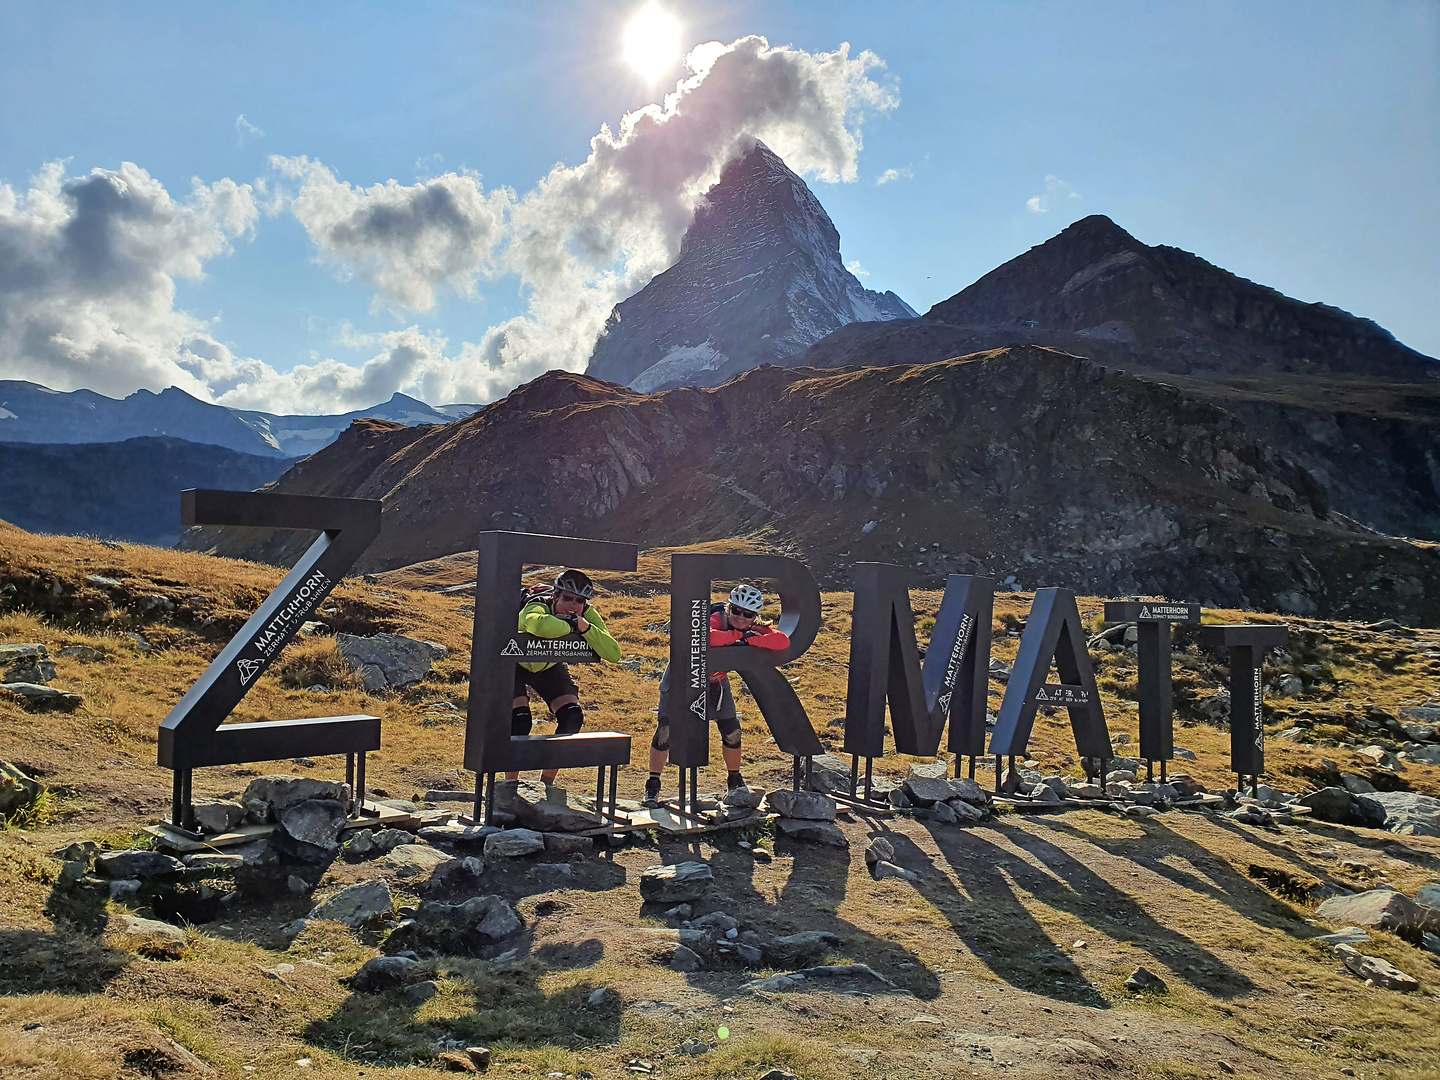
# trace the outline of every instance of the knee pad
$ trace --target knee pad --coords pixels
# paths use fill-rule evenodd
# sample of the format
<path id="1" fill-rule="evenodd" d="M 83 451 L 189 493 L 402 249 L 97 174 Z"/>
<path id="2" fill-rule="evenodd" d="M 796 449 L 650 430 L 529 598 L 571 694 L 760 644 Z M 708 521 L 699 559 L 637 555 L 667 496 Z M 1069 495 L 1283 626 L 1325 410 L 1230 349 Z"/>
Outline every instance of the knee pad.
<path id="1" fill-rule="evenodd" d="M 512 717 L 511 736 L 529 736 L 532 726 L 533 718 L 529 705 L 512 709 Z"/>
<path id="2" fill-rule="evenodd" d="M 556 733 L 560 735 L 566 735 L 578 733 L 583 725 L 583 710 L 578 704 L 572 703 L 562 706 L 556 713 Z"/>
<path id="3" fill-rule="evenodd" d="M 734 748 L 740 747 L 742 738 L 741 726 L 738 719 L 733 717 L 717 718 L 716 725 L 721 735 L 722 743 L 725 747 Z"/>
<path id="4" fill-rule="evenodd" d="M 652 749 L 662 752 L 668 752 L 669 748 L 670 734 L 668 723 L 662 723 L 657 725 L 651 744 Z"/>

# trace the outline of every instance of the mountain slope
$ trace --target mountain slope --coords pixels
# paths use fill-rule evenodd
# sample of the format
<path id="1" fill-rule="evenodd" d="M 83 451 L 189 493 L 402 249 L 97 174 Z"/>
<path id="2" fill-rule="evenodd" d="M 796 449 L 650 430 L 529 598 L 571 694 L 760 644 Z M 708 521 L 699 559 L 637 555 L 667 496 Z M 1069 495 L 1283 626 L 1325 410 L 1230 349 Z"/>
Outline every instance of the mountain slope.
<path id="1" fill-rule="evenodd" d="M 290 459 L 240 453 L 226 448 L 165 437 L 142 437 L 114 443 L 70 444 L 34 444 L 0 443 L 0 518 L 32 532 L 87 535 L 159 545 L 173 544 L 179 537 L 179 491 L 188 487 L 251 490 L 273 481 L 293 463 Z"/>
<path id="2" fill-rule="evenodd" d="M 281 479 L 276 490 L 383 499 L 382 533 L 362 561 L 362 568 L 382 570 L 473 548 L 477 531 L 498 528 L 622 539 L 648 546 L 690 543 L 768 529 L 801 550 L 823 580 L 843 584 L 857 559 L 914 564 L 917 582 L 938 583 L 947 572 L 984 572 L 1028 587 L 1051 584 L 1110 595 L 1154 592 L 1216 604 L 1440 622 L 1440 559 L 1435 548 L 1359 531 L 1331 518 L 1318 483 L 1297 463 L 1255 442 L 1231 415 L 1210 403 L 1051 349 L 1017 348 L 928 365 L 827 373 L 766 367 L 713 390 L 679 389 L 649 396 L 577 375 L 551 373 L 467 419 L 444 428 L 358 427 Z M 294 557 L 297 538 L 227 535 L 209 529 L 185 538 L 185 547 L 282 562 Z"/>
<path id="3" fill-rule="evenodd" d="M 916 313 L 894 294 L 867 291 L 842 264 L 838 232 L 813 193 L 773 152 L 759 142 L 745 156 L 727 165 L 688 230 L 677 262 L 636 294 L 616 306 L 592 354 L 586 373 L 647 392 L 673 385 L 715 385 L 760 363 L 782 363 L 831 331 L 847 323 L 915 317 Z"/>
<path id="4" fill-rule="evenodd" d="M 0 380 L 0 443 L 68 444 L 117 442 L 140 437 L 165 436 L 193 443 L 225 447 L 242 453 L 287 457 L 304 456 L 329 444 L 357 418 L 372 417 L 408 424 L 443 424 L 473 413 L 478 406 L 457 404 L 433 407 L 399 392 L 377 406 L 334 415 L 290 415 L 233 409 L 204 402 L 173 386 L 157 394 L 141 389 L 123 399 L 113 399 L 88 390 L 58 392 L 30 382 Z"/>

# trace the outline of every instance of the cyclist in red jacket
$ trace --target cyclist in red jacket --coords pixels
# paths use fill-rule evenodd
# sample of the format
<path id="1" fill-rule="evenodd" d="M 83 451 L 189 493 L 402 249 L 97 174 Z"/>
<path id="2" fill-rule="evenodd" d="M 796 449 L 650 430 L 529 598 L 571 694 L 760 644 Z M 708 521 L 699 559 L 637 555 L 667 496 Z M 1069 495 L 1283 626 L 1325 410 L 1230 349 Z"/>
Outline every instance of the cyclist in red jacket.
<path id="1" fill-rule="evenodd" d="M 789 647 L 789 637 L 759 617 L 765 600 L 759 589 L 742 583 L 730 592 L 727 604 L 712 604 L 708 642 L 713 646 L 744 644 L 753 647 L 778 650 Z M 742 734 L 727 672 L 710 672 L 707 693 L 707 717 L 714 721 L 721 735 L 723 758 L 728 772 L 727 786 L 730 791 L 745 785 L 740 769 L 742 760 Z M 661 682 L 658 721 L 650 752 L 650 770 L 645 789 L 645 805 L 658 807 L 662 772 L 668 761 L 669 739 L 669 717 L 666 711 L 670 674 L 668 665 Z"/>

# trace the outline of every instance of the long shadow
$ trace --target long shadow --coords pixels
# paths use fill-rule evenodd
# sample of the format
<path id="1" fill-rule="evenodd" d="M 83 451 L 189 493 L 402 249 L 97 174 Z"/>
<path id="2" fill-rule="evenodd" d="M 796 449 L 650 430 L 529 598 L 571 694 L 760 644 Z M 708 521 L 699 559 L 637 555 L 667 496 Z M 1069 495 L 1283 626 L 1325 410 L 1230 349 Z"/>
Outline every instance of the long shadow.
<path id="1" fill-rule="evenodd" d="M 620 1037 L 622 1004 L 618 995 L 609 992 L 593 1005 L 588 999 L 600 986 L 584 982 L 550 993 L 540 987 L 541 978 L 556 967 L 585 967 L 604 953 L 599 941 L 581 942 L 573 957 L 541 956 L 545 949 L 520 962 L 497 965 L 474 959 L 442 957 L 416 965 L 405 977 L 405 984 L 379 992 L 354 992 L 330 1015 L 309 1024 L 302 1036 L 308 1042 L 356 1064 L 395 1068 L 437 1058 L 437 1046 L 448 1040 L 455 1046 L 486 1045 L 498 1040 L 514 1044 L 575 1049 L 589 1045 L 615 1043 Z M 443 997 L 440 1009 L 427 1009 L 427 1001 L 413 997 L 414 987 L 427 981 L 434 981 Z M 454 999 L 468 1000 L 472 1010 L 454 1016 Z"/>
<path id="2" fill-rule="evenodd" d="M 863 993 L 887 993 L 898 987 L 928 1001 L 942 993 L 939 979 L 917 954 L 898 943 L 875 935 L 843 918 L 838 911 L 846 896 L 853 857 L 850 850 L 778 838 L 774 855 L 792 859 L 789 875 L 780 889 L 763 892 L 755 883 L 757 856 L 735 844 L 734 839 L 715 837 L 708 861 L 716 880 L 713 902 L 695 906 L 696 919 L 709 910 L 724 910 L 739 920 L 742 929 L 753 929 L 761 936 L 766 966 L 778 970 L 791 970 L 824 961 L 827 955 L 844 956 L 866 964 L 895 984 L 893 988 L 866 977 L 814 983 L 815 990 L 855 989 Z M 808 955 L 775 950 L 775 939 L 805 931 L 817 931 L 834 935 L 842 944 L 828 948 L 818 947 Z M 757 976 L 737 958 L 714 965 L 689 979 L 712 986 L 716 977 L 737 983 Z M 698 841 L 659 839 L 662 860 L 667 863 L 703 857 Z"/>
<path id="3" fill-rule="evenodd" d="M 0 997 L 46 993 L 83 995 L 101 992 L 127 967 L 132 957 L 103 943 L 101 938 L 107 923 L 106 895 L 96 890 L 65 890 L 53 886 L 43 912 L 52 922 L 53 930 L 0 930 Z"/>

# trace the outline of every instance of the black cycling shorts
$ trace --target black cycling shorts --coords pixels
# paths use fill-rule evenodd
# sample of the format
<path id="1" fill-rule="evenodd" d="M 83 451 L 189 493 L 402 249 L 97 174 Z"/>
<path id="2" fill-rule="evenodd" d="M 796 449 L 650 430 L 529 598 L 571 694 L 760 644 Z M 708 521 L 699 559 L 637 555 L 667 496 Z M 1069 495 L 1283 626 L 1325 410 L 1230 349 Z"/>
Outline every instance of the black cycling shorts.
<path id="1" fill-rule="evenodd" d="M 518 664 L 516 668 L 514 698 L 527 697 L 527 687 L 534 688 L 548 706 L 560 697 L 568 695 L 578 696 L 578 688 L 571 677 L 566 663 L 558 662 L 536 673 Z"/>

